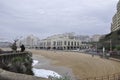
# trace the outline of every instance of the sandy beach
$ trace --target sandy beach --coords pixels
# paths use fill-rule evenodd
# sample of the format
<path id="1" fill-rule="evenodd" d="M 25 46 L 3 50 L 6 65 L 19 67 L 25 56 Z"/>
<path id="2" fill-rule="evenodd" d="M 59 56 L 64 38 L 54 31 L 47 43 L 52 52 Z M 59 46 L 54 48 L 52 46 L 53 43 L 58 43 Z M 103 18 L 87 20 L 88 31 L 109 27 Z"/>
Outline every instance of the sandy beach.
<path id="1" fill-rule="evenodd" d="M 74 77 L 79 79 L 83 78 L 94 77 L 98 77 L 112 74 L 120 72 L 120 63 L 115 61 L 110 60 L 101 58 L 97 56 L 92 57 L 92 56 L 87 54 L 81 53 L 71 52 L 55 51 L 39 50 L 28 50 L 31 51 L 33 53 L 33 57 L 34 59 L 38 59 L 40 61 L 39 65 L 36 66 L 36 68 L 40 68 L 49 69 L 53 70 L 59 73 L 59 74 L 63 74 L 63 73 L 67 72 L 72 75 L 74 75 Z M 42 64 L 47 64 L 45 65 L 40 65 Z"/>
<path id="2" fill-rule="evenodd" d="M 42 69 L 51 70 L 57 72 L 59 75 L 64 76 L 71 76 L 69 77 L 73 80 L 76 80 L 71 68 L 69 68 L 65 66 L 58 66 L 53 64 L 54 61 L 45 57 L 40 55 L 41 54 L 35 54 L 37 53 L 33 54 L 33 58 L 34 60 L 38 60 L 39 62 L 34 66 L 33 67 L 37 69 Z M 33 52 L 34 52 L 34 51 L 33 50 Z"/>

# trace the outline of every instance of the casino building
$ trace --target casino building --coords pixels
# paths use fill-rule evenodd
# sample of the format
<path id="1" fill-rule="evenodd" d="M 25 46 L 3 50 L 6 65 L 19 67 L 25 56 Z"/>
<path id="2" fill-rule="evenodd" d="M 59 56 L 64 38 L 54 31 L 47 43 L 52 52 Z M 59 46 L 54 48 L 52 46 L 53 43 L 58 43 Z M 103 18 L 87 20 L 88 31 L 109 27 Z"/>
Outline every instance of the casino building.
<path id="1" fill-rule="evenodd" d="M 86 44 L 81 42 L 80 40 L 76 39 L 74 34 L 72 33 L 67 33 L 65 34 L 60 34 L 49 37 L 45 39 L 40 40 L 39 45 L 41 50 L 42 49 L 49 49 L 64 50 L 71 50 L 84 49 L 90 47 Z"/>

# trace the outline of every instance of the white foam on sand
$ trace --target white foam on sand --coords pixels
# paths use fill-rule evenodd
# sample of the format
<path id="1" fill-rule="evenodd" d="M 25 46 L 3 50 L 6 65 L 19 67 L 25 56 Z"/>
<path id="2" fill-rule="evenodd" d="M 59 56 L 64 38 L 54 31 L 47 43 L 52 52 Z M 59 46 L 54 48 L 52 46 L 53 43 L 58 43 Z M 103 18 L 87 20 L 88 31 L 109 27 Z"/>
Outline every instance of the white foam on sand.
<path id="1" fill-rule="evenodd" d="M 36 66 L 34 65 L 38 64 L 39 61 L 37 60 L 33 60 L 32 66 Z"/>
<path id="2" fill-rule="evenodd" d="M 40 69 L 33 68 L 32 70 L 33 70 L 35 76 L 44 78 L 55 77 L 60 78 L 61 76 L 57 73 L 53 71 L 50 70 Z"/>
<path id="3" fill-rule="evenodd" d="M 60 78 L 61 76 L 57 73 L 53 71 L 49 70 L 41 69 L 32 68 L 32 70 L 34 74 L 34 76 L 39 77 L 45 78 L 54 77 Z M 39 61 L 37 60 L 33 60 L 32 66 L 33 66 L 37 65 Z"/>

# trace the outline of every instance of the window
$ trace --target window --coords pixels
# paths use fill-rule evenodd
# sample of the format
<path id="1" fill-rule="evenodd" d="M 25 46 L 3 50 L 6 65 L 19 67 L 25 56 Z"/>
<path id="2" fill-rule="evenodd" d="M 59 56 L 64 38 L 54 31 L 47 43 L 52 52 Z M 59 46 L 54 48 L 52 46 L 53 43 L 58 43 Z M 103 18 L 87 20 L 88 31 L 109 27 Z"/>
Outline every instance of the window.
<path id="1" fill-rule="evenodd" d="M 70 41 L 68 41 L 68 45 L 70 45 Z"/>
<path id="2" fill-rule="evenodd" d="M 75 47 L 76 46 L 76 42 L 74 42 Z"/>
<path id="3" fill-rule="evenodd" d="M 54 41 L 53 43 L 54 47 L 56 45 L 56 41 Z"/>
<path id="4" fill-rule="evenodd" d="M 79 46 L 79 42 L 77 42 L 78 47 Z"/>
<path id="5" fill-rule="evenodd" d="M 72 47 L 73 46 L 73 42 L 71 42 Z"/>
<path id="6" fill-rule="evenodd" d="M 64 41 L 64 45 L 66 45 L 66 41 Z"/>

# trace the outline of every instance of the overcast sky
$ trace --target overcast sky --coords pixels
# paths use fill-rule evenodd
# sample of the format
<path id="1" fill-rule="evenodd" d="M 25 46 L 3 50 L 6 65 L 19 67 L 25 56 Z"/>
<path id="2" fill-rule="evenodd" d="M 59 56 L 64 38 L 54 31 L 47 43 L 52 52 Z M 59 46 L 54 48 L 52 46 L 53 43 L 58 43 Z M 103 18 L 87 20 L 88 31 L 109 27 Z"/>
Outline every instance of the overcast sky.
<path id="1" fill-rule="evenodd" d="M 4 39 L 8 40 L 13 39 L 17 37 L 24 36 L 31 34 L 35 34 L 34 35 L 39 37 L 42 38 L 53 35 L 53 34 L 57 34 L 69 32 L 74 32 L 77 34 L 86 35 L 101 34 L 105 34 L 110 32 L 110 27 L 113 15 L 115 14 L 116 10 L 116 5 L 118 1 L 119 0 L 0 0 L 0 39 Z"/>

